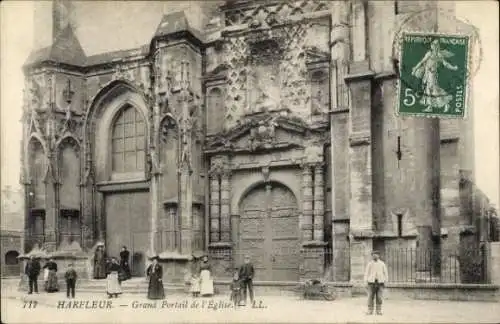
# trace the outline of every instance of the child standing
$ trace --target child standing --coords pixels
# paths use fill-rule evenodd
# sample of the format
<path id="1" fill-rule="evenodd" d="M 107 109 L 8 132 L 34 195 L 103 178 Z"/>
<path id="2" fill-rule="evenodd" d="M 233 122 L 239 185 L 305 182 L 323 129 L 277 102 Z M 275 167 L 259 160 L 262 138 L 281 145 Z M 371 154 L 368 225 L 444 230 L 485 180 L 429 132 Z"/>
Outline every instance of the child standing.
<path id="1" fill-rule="evenodd" d="M 199 274 L 194 273 L 191 278 L 190 283 L 190 292 L 191 292 L 193 297 L 199 297 L 200 291 L 200 279 L 198 275 Z"/>
<path id="2" fill-rule="evenodd" d="M 230 300 L 234 302 L 235 307 L 239 306 L 240 301 L 241 297 L 241 291 L 240 293 L 241 287 L 241 283 L 239 279 L 239 274 L 236 272 L 233 277 L 233 280 L 230 286 L 231 290 L 231 295 Z"/>
<path id="3" fill-rule="evenodd" d="M 67 287 L 67 298 L 75 298 L 75 289 L 77 277 L 77 273 L 76 272 L 73 268 L 73 264 L 70 263 L 68 266 L 68 269 L 65 274 L 65 278 Z"/>

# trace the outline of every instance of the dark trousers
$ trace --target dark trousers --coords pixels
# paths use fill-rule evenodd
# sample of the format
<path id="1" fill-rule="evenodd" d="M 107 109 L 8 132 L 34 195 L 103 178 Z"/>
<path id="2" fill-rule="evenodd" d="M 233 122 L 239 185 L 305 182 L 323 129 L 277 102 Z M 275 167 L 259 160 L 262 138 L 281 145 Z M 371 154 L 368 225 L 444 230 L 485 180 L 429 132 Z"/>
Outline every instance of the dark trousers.
<path id="1" fill-rule="evenodd" d="M 382 307 L 383 295 L 384 284 L 382 283 L 368 283 L 368 290 L 369 288 L 368 297 L 368 308 L 370 312 L 372 312 L 374 307 L 374 299 L 376 304 L 376 309 L 377 311 L 381 311 Z"/>
<path id="2" fill-rule="evenodd" d="M 75 296 L 75 290 L 76 280 L 74 279 L 68 279 L 69 280 L 66 280 L 67 292 L 67 296 L 69 299 L 70 295 L 74 298 Z"/>
<path id="3" fill-rule="evenodd" d="M 250 300 L 252 303 L 254 299 L 253 288 L 253 284 L 252 279 L 241 280 L 241 288 L 243 293 L 242 295 L 242 299 L 246 304 L 247 294 L 247 287 L 250 296 Z"/>
<path id="4" fill-rule="evenodd" d="M 38 293 L 38 286 L 37 282 L 38 276 L 29 276 L 29 292 L 30 294 L 34 292 L 33 291 L 36 293 Z"/>

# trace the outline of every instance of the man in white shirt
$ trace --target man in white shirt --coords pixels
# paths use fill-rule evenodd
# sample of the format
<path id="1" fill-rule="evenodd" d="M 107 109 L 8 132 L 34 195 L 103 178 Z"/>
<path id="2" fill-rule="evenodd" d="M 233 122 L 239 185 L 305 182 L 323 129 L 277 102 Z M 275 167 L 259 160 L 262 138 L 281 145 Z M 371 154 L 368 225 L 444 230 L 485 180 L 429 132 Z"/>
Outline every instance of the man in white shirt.
<path id="1" fill-rule="evenodd" d="M 379 253 L 376 251 L 372 251 L 372 260 L 368 264 L 365 271 L 365 281 L 368 285 L 368 310 L 367 315 L 373 315 L 374 298 L 376 301 L 376 311 L 377 315 L 382 315 L 382 311 L 383 291 L 384 285 L 387 280 L 388 276 L 387 268 L 384 262 L 379 259 Z"/>

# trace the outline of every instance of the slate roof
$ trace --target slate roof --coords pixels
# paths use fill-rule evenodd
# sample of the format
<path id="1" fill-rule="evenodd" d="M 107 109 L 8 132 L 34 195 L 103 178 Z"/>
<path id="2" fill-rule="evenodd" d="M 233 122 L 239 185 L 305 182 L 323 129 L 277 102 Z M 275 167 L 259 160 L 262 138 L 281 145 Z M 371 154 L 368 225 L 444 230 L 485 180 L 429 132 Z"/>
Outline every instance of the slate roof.
<path id="1" fill-rule="evenodd" d="M 52 45 L 33 52 L 29 56 L 25 64 L 27 65 L 47 60 L 76 65 L 85 65 L 87 58 L 84 51 L 74 33 L 72 27 L 68 25 L 55 39 L 54 43 Z"/>
<path id="2" fill-rule="evenodd" d="M 109 52 L 88 56 L 87 57 L 71 26 L 68 26 L 57 36 L 52 46 L 46 47 L 32 52 L 29 56 L 24 65 L 26 66 L 45 61 L 51 61 L 78 66 L 92 66 L 106 63 L 110 63 L 114 60 L 123 59 L 129 57 L 147 55 L 150 49 L 150 43 L 144 45 L 138 48 Z M 153 38 L 156 38 L 181 32 L 189 32 L 202 42 L 204 38 L 200 32 L 190 26 L 187 18 L 184 12 L 180 11 L 164 15 L 155 33 Z"/>

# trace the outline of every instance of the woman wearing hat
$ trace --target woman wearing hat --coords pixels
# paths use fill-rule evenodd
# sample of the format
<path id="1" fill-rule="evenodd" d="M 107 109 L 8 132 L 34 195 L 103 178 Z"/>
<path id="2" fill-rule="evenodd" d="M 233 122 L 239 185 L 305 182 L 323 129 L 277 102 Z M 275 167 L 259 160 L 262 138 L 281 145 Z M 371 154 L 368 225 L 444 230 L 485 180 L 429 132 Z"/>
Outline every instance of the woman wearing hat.
<path id="1" fill-rule="evenodd" d="M 47 270 L 48 270 L 47 279 L 45 283 L 45 290 L 49 293 L 58 292 L 59 290 L 57 275 L 58 267 L 54 260 L 51 258 L 44 266 L 43 268 Z"/>
<path id="2" fill-rule="evenodd" d="M 155 255 L 152 259 L 152 263 L 147 269 L 147 275 L 149 279 L 148 292 L 147 299 L 165 299 L 165 294 L 162 279 L 163 275 L 163 271 L 162 267 L 158 262 L 159 257 Z"/>
<path id="3" fill-rule="evenodd" d="M 107 293 L 109 298 L 113 297 L 118 297 L 118 295 L 122 293 L 122 291 L 118 278 L 118 274 L 121 269 L 120 265 L 115 257 L 113 257 L 108 267 L 107 276 Z"/>
<path id="4" fill-rule="evenodd" d="M 208 256 L 204 255 L 202 259 L 202 262 L 200 266 L 200 292 L 201 296 L 209 296 L 214 294 L 213 280 L 211 276 L 211 267 L 208 260 Z"/>

